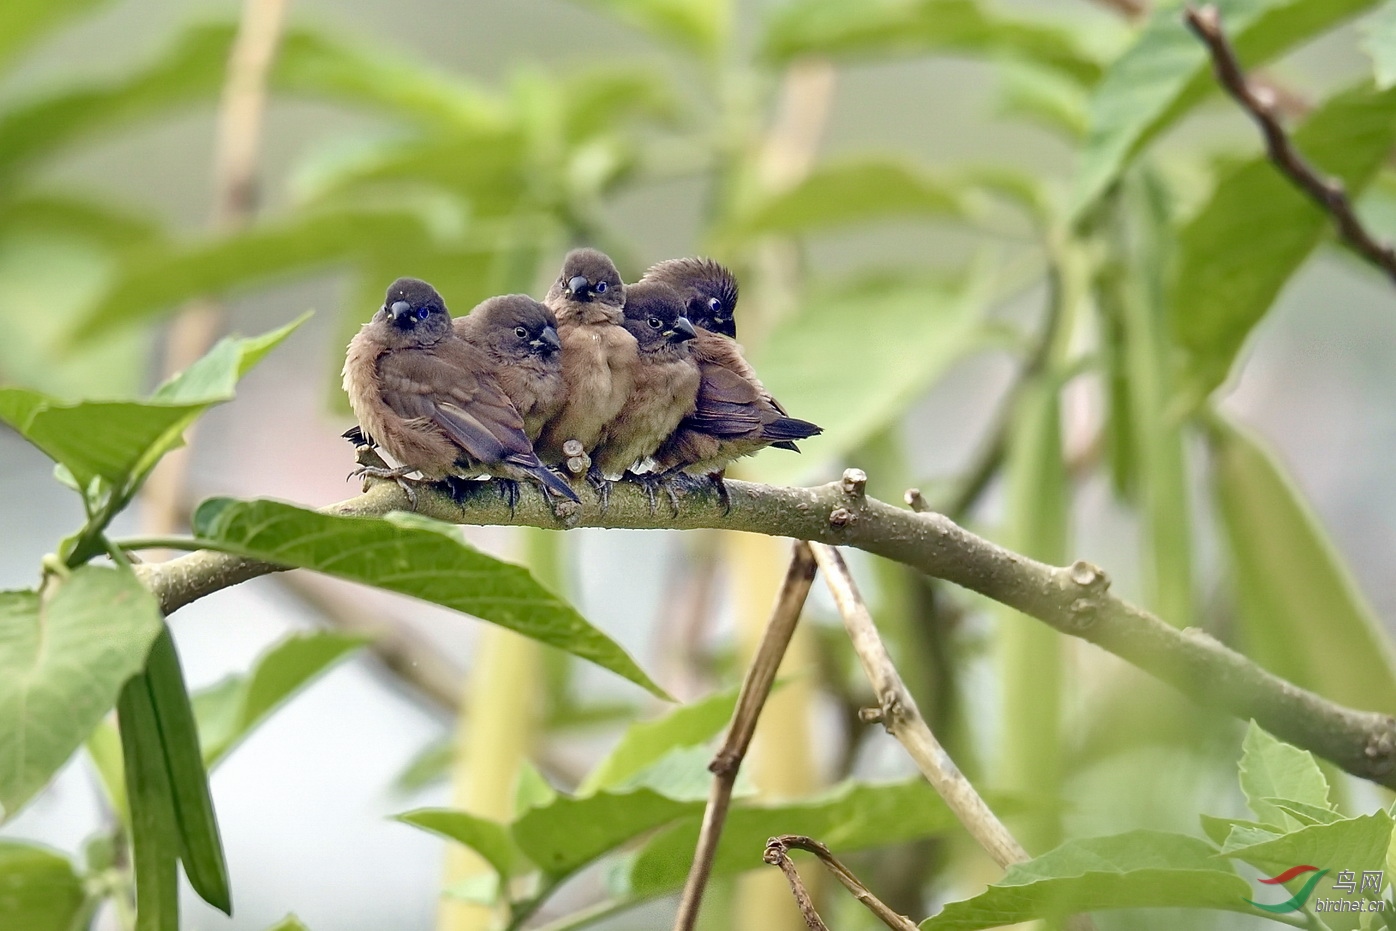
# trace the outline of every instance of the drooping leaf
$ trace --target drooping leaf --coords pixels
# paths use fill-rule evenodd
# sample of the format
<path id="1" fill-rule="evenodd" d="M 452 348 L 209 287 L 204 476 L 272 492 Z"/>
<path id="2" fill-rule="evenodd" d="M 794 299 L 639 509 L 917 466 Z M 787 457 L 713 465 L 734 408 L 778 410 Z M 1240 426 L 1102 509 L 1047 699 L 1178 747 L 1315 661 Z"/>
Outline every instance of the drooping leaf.
<path id="1" fill-rule="evenodd" d="M 218 763 L 243 739 L 284 702 L 340 660 L 366 643 L 367 638 L 330 632 L 316 632 L 290 636 L 277 644 L 257 659 L 249 674 L 233 676 L 196 694 L 194 700 L 205 761 L 210 768 Z"/>
<path id="2" fill-rule="evenodd" d="M 657 719 L 631 725 L 611 752 L 592 769 L 576 791 L 579 796 L 591 795 L 598 790 L 615 787 L 657 761 L 672 749 L 704 744 L 722 731 L 730 720 L 738 695 L 737 690 L 725 690 L 673 710 Z"/>
<path id="3" fill-rule="evenodd" d="M 1224 380 L 1248 335 L 1273 303 L 1280 290 L 1332 227 L 1331 218 L 1261 155 L 1229 171 L 1219 181 L 1209 202 L 1182 231 L 1171 297 L 1174 329 L 1186 353 L 1190 397 L 1200 399 Z M 1295 145 L 1321 172 L 1339 177 L 1355 197 L 1373 179 L 1396 139 L 1396 89 L 1378 93 L 1366 87 L 1333 96 L 1294 133 Z"/>
<path id="4" fill-rule="evenodd" d="M 1078 212 L 1092 205 L 1142 147 L 1187 112 L 1197 102 L 1216 89 L 1207 50 L 1188 29 L 1176 4 L 1159 5 L 1140 31 L 1133 45 L 1110 65 L 1095 89 L 1090 109 L 1090 130 L 1076 179 L 1073 203 Z M 1219 0 L 1216 4 L 1224 27 L 1245 67 L 1255 67 L 1372 6 L 1377 0 Z"/>
<path id="5" fill-rule="evenodd" d="M 397 816 L 397 820 L 437 834 L 462 844 L 478 853 L 505 879 L 526 872 L 530 867 L 528 859 L 515 843 L 508 826 L 463 811 L 443 809 L 419 809 Z"/>
<path id="6" fill-rule="evenodd" d="M 169 773 L 160 744 L 159 724 L 144 674 L 137 674 L 122 688 L 117 704 L 127 798 L 129 809 L 132 864 L 137 881 L 136 896 L 136 931 L 177 931 L 179 923 L 179 895 L 178 868 L 181 846 L 180 828 Z"/>
<path id="7" fill-rule="evenodd" d="M 1088 84 L 1100 75 L 1100 66 L 1084 51 L 1071 32 L 1051 24 L 1009 16 L 975 0 L 800 0 L 778 6 L 767 25 L 762 54 L 780 63 L 805 54 L 848 59 L 880 59 L 890 54 L 920 54 L 939 51 L 1020 59 L 1050 66 Z"/>
<path id="8" fill-rule="evenodd" d="M 878 220 L 911 217 L 950 218 L 961 216 L 965 210 L 956 187 L 910 164 L 881 157 L 868 157 L 818 166 L 796 186 L 751 206 L 745 214 L 735 220 L 728 235 L 750 236 L 770 233 L 795 234 Z"/>
<path id="9" fill-rule="evenodd" d="M 1055 918 L 1080 912 L 1122 908 L 1183 907 L 1246 911 L 1245 897 L 1251 893 L 1247 884 L 1205 841 L 1184 835 L 1139 830 L 1117 835 L 1072 840 L 1026 863 L 1010 866 L 1002 879 L 976 897 L 948 904 L 939 914 L 921 923 L 921 931 L 970 931 L 1044 918 Z"/>
<path id="10" fill-rule="evenodd" d="M 732 0 L 582 0 L 586 4 L 653 36 L 705 57 L 715 57 L 729 39 L 731 28 Z"/>
<path id="11" fill-rule="evenodd" d="M 749 470 L 762 480 L 780 483 L 794 480 L 814 465 L 856 447 L 883 428 L 973 345 L 979 296 L 976 288 L 924 279 L 869 279 L 839 287 L 816 287 L 797 312 L 781 322 L 752 359 L 767 388 L 790 409 L 790 415 L 819 424 L 825 433 L 802 443 L 803 457 L 775 450 L 753 461 Z M 810 359 L 824 359 L 826 364 L 810 365 Z"/>
<path id="12" fill-rule="evenodd" d="M 1347 706 L 1396 714 L 1396 664 L 1388 635 L 1313 511 L 1270 452 L 1249 433 L 1218 418 L 1211 434 L 1213 487 L 1232 569 L 1244 651 L 1271 672 Z"/>
<path id="13" fill-rule="evenodd" d="M 1386 90 L 1396 84 L 1396 2 L 1386 0 L 1364 24 L 1362 46 L 1372 60 L 1375 83 L 1379 90 Z"/>
<path id="14" fill-rule="evenodd" d="M 619 646 L 581 617 L 575 609 L 540 585 L 524 568 L 489 557 L 467 544 L 456 526 L 412 514 L 394 513 L 385 518 L 353 517 L 317 512 L 274 501 L 215 498 L 201 503 L 192 522 L 198 538 L 221 550 L 282 565 L 310 569 L 430 601 L 502 626 L 600 665 L 664 698 L 664 694 Z"/>
<path id="15" fill-rule="evenodd" d="M 144 666 L 148 650 L 164 624 L 153 596 L 128 572 L 85 565 L 41 594 L 24 591 L 0 592 L 0 821 L 14 815 L 50 779 L 114 705 L 121 685 Z"/>
<path id="16" fill-rule="evenodd" d="M 82 880 L 67 857 L 39 846 L 12 840 L 0 840 L 0 928 L 23 929 L 27 931 L 72 931 L 84 909 L 85 892 Z"/>
<path id="17" fill-rule="evenodd" d="M 7 0 L 0 8 L 0 68 L 6 67 L 14 57 L 37 44 L 43 35 L 71 19 L 101 4 L 104 0 Z"/>
<path id="18" fill-rule="evenodd" d="M 555 876 L 565 876 L 646 832 L 683 816 L 701 812 L 704 803 L 700 800 L 682 801 L 671 799 L 649 789 L 627 792 L 600 792 L 583 798 L 559 795 L 551 803 L 525 811 L 511 826 L 512 835 L 519 848 L 546 873 Z"/>
<path id="19" fill-rule="evenodd" d="M 1331 808 L 1328 783 L 1311 753 L 1278 740 L 1251 721 L 1243 743 L 1243 753 L 1239 768 L 1241 788 L 1252 811 L 1260 821 L 1268 825 L 1289 829 L 1299 826 L 1298 822 L 1277 806 L 1271 799 L 1291 800 L 1322 808 Z"/>

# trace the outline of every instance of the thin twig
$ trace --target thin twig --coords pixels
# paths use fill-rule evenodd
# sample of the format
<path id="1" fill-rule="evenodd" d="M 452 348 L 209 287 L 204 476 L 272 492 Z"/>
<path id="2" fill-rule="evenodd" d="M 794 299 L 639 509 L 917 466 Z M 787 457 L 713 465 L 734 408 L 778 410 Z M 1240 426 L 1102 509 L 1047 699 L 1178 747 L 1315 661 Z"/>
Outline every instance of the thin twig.
<path id="1" fill-rule="evenodd" d="M 1248 80 L 1223 29 L 1217 8 L 1210 4 L 1199 8 L 1189 6 L 1184 13 L 1187 25 L 1206 45 L 1211 55 L 1219 82 L 1259 126 L 1264 137 L 1268 156 L 1280 171 L 1333 218 L 1341 238 L 1371 263 L 1382 269 L 1396 283 L 1396 249 L 1376 239 L 1359 220 L 1341 179 L 1321 175 L 1297 150 L 1288 134 L 1277 118 L 1278 105 L 1274 94 L 1258 87 Z"/>
<path id="2" fill-rule="evenodd" d="M 792 848 L 804 850 L 815 855 L 838 880 L 848 890 L 884 924 L 895 931 L 917 931 L 917 925 L 907 917 L 896 912 L 879 899 L 821 843 L 809 837 L 801 835 L 784 835 L 768 839 L 763 861 L 777 866 L 780 858 L 788 859 L 788 850 Z"/>
<path id="3" fill-rule="evenodd" d="M 763 856 L 763 861 L 779 868 L 786 877 L 797 905 L 809 931 L 830 931 L 817 912 L 811 897 L 784 846 L 779 843 L 780 838 L 772 838 L 768 843 Z"/>
<path id="4" fill-rule="evenodd" d="M 740 767 L 753 737 L 761 713 L 809 593 L 815 573 L 815 563 L 808 544 L 798 541 L 794 546 L 789 567 L 759 647 L 745 678 L 725 739 L 709 767 L 714 775 L 693 861 L 683 892 L 674 926 L 675 931 L 691 931 L 695 926 Z"/>

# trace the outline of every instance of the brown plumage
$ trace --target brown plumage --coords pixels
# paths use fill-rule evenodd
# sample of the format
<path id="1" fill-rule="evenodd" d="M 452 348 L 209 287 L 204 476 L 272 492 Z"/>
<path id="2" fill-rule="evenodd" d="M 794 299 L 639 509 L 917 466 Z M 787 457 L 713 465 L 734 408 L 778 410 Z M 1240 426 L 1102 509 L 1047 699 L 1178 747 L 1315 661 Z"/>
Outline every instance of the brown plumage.
<path id="1" fill-rule="evenodd" d="M 368 474 L 400 480 L 414 471 L 429 480 L 482 473 L 512 481 L 527 479 L 576 501 L 576 496 L 567 484 L 541 464 L 526 436 L 522 418 L 493 376 L 496 366 L 487 353 L 455 335 L 445 304 L 433 287 L 417 279 L 402 278 L 389 287 L 384 304 L 350 342 L 343 372 L 343 384 L 366 440 L 374 442 L 400 464 L 394 470 L 364 470 Z"/>
<path id="2" fill-rule="evenodd" d="M 738 282 L 726 267 L 711 259 L 699 257 L 684 257 L 664 260 L 650 267 L 641 278 L 641 282 L 655 281 L 667 284 L 685 293 L 686 307 L 685 313 L 694 326 L 735 339 L 736 335 L 735 310 L 738 299 Z"/>
<path id="3" fill-rule="evenodd" d="M 494 364 L 494 374 L 501 388 L 523 418 L 525 432 L 531 442 L 537 439 L 545 423 L 560 412 L 565 396 L 557 321 L 552 311 L 527 295 L 514 294 L 488 298 L 466 316 L 453 319 L 455 334 L 484 351 Z"/>
<path id="4" fill-rule="evenodd" d="M 543 460 L 554 465 L 564 461 L 563 444 L 575 438 L 588 454 L 595 448 L 606 425 L 616 417 L 632 391 L 638 350 L 634 336 L 622 326 L 625 289 L 612 260 L 595 249 L 576 249 L 567 255 L 561 273 L 550 289 L 544 301 L 556 315 L 562 348 L 562 370 L 565 398 L 561 411 L 544 425 L 536 447 Z"/>
<path id="5" fill-rule="evenodd" d="M 650 457 L 685 417 L 694 411 L 701 373 L 692 352 L 692 341 L 698 333 L 683 313 L 683 298 L 673 289 L 657 282 L 635 284 L 627 289 L 623 325 L 637 340 L 638 356 L 632 392 L 618 415 L 605 427 L 592 459 L 604 475 L 620 474 L 639 461 Z"/>

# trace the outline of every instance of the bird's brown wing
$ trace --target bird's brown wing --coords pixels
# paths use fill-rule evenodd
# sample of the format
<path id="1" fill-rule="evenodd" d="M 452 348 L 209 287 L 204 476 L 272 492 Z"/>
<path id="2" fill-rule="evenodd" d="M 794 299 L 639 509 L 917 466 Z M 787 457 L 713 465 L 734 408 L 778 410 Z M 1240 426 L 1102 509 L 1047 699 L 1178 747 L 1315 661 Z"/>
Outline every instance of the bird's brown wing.
<path id="1" fill-rule="evenodd" d="M 701 380 L 694 412 L 685 421 L 686 425 L 718 437 L 741 437 L 760 433 L 764 421 L 778 415 L 769 409 L 757 385 L 731 369 L 713 362 L 702 365 Z"/>

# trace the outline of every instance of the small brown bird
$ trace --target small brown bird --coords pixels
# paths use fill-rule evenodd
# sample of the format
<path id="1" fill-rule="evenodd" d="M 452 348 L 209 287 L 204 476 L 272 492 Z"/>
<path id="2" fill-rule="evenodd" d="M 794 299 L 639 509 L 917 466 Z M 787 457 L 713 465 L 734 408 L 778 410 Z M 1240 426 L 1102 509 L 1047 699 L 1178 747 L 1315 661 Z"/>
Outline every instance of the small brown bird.
<path id="1" fill-rule="evenodd" d="M 738 297 L 738 282 L 727 268 L 714 260 L 698 257 L 685 257 L 661 261 L 650 267 L 641 278 L 640 282 L 657 281 L 685 291 L 686 316 L 697 327 L 735 339 L 737 334 L 734 315 Z"/>
<path id="2" fill-rule="evenodd" d="M 536 446 L 541 458 L 550 465 L 564 462 L 563 443 L 576 439 L 588 454 L 595 449 L 607 424 L 617 417 L 632 391 L 638 359 L 636 338 L 622 325 L 625 289 L 614 264 L 605 254 L 593 249 L 576 249 L 567 255 L 559 278 L 552 285 L 544 301 L 556 315 L 562 348 L 562 372 L 566 398 L 560 412 L 545 424 Z M 605 488 L 603 475 L 594 465 L 589 477 L 603 495 Z"/>
<path id="3" fill-rule="evenodd" d="M 545 423 L 561 410 L 565 396 L 557 321 L 552 311 L 528 295 L 512 294 L 489 298 L 477 306 L 467 315 L 453 319 L 454 333 L 485 352 L 494 364 L 494 374 L 501 388 L 523 418 L 524 430 L 531 442 L 537 439 Z"/>
<path id="4" fill-rule="evenodd" d="M 505 480 L 511 508 L 517 497 L 517 480 L 530 480 L 553 492 L 577 501 L 573 490 L 539 461 L 524 431 L 523 420 L 494 377 L 495 364 L 484 351 L 456 336 L 442 297 L 427 282 L 403 277 L 389 287 L 383 305 L 350 342 L 343 372 L 343 384 L 367 442 L 375 442 L 399 464 L 394 469 L 362 469 L 360 473 L 397 480 L 415 503 L 415 493 L 404 477 L 415 471 L 429 481 L 483 473 Z"/>
<path id="5" fill-rule="evenodd" d="M 638 462 L 651 456 L 676 428 L 682 419 L 694 411 L 700 382 L 700 368 L 692 353 L 691 341 L 699 334 L 683 314 L 683 298 L 677 291 L 659 282 L 642 282 L 627 288 L 623 325 L 637 340 L 638 356 L 632 392 L 618 415 L 605 427 L 592 459 L 604 476 L 623 473 Z M 645 484 L 653 506 L 653 484 Z"/>

